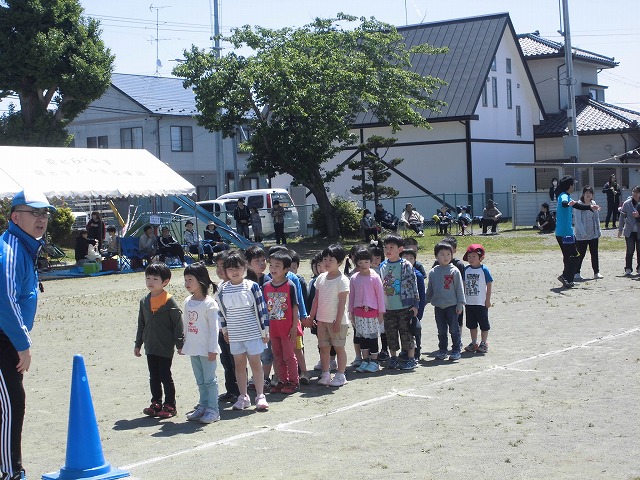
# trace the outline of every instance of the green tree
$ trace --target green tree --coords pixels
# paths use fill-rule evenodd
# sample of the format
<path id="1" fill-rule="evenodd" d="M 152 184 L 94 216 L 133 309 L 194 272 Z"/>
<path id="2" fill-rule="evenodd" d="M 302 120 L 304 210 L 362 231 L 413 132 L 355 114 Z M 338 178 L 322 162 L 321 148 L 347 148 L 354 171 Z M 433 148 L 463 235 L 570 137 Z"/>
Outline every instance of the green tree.
<path id="1" fill-rule="evenodd" d="M 390 149 L 397 142 L 397 138 L 387 138 L 375 135 L 368 138 L 365 144 L 360 145 L 359 150 L 363 154 L 359 157 L 349 162 L 349 169 L 361 172 L 352 176 L 352 178 L 360 183 L 356 186 L 352 187 L 350 191 L 357 195 L 361 195 L 364 200 L 373 200 L 375 206 L 381 198 L 391 198 L 395 197 L 400 193 L 395 188 L 383 185 L 386 180 L 391 176 L 391 169 L 402 163 L 403 158 L 396 158 L 386 162 L 382 161 Z"/>
<path id="2" fill-rule="evenodd" d="M 404 124 L 430 127 L 421 112 L 438 109 L 441 104 L 429 97 L 443 82 L 411 71 L 411 55 L 440 53 L 446 50 L 423 45 L 408 50 L 402 37 L 393 26 L 371 19 L 361 18 L 359 25 L 352 29 L 343 28 L 343 23 L 356 22 L 356 17 L 339 14 L 335 19 L 319 19 L 301 28 L 275 30 L 245 26 L 234 31 L 230 37 L 223 38 L 237 48 L 250 47 L 255 55 L 244 57 L 233 52 L 222 56 L 192 47 L 185 55 L 186 61 L 174 69 L 173 73 L 185 79 L 185 87 L 193 86 L 199 112 L 199 123 L 212 131 L 222 131 L 225 136 L 234 136 L 238 125 L 248 124 L 252 134 L 246 146 L 252 153 L 248 166 L 253 171 L 270 176 L 290 174 L 295 184 L 305 185 L 315 197 L 326 221 L 328 236 L 335 237 L 339 234 L 338 220 L 328 195 L 328 184 L 344 170 L 345 166 L 329 169 L 325 163 L 358 140 L 351 130 L 358 114 L 368 111 L 397 131 Z"/>
<path id="3" fill-rule="evenodd" d="M 49 221 L 48 230 L 51 242 L 59 244 L 70 236 L 72 232 L 72 229 L 75 219 L 70 208 L 65 206 L 61 207 L 58 207 L 56 212 Z"/>
<path id="4" fill-rule="evenodd" d="M 19 96 L 20 110 L 13 108 L 0 119 L 0 143 L 8 145 L 62 146 L 69 142 L 65 127 L 94 100 L 102 96 L 109 86 L 114 57 L 106 47 L 100 37 L 99 22 L 82 16 L 83 10 L 78 0 L 0 0 L 0 99 L 13 94 Z"/>

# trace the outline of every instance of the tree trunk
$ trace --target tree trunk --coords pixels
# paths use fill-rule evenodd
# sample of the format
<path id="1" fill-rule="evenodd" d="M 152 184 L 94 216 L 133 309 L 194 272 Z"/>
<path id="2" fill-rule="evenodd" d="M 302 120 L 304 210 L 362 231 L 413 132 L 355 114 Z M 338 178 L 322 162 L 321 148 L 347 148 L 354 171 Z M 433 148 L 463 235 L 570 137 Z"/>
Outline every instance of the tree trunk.
<path id="1" fill-rule="evenodd" d="M 315 197 L 319 207 L 323 214 L 327 228 L 327 236 L 330 238 L 339 238 L 340 234 L 339 227 L 338 218 L 334 208 L 330 201 L 326 190 L 323 183 L 321 181 L 319 185 L 308 183 L 304 185 L 307 187 Z"/>

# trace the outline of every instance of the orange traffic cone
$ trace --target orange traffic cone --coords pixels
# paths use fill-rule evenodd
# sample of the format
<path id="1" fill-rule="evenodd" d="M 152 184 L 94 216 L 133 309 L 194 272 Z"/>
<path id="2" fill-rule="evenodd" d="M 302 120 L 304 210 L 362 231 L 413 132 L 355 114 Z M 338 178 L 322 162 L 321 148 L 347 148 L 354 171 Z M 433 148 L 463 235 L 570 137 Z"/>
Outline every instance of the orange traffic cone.
<path id="1" fill-rule="evenodd" d="M 90 479 L 103 480 L 123 478 L 130 476 L 129 472 L 113 468 L 104 458 L 98 428 L 83 357 L 79 355 L 74 355 L 73 366 L 69 416 L 65 466 L 58 471 L 43 475 L 41 479 L 50 480 L 63 480 Z"/>

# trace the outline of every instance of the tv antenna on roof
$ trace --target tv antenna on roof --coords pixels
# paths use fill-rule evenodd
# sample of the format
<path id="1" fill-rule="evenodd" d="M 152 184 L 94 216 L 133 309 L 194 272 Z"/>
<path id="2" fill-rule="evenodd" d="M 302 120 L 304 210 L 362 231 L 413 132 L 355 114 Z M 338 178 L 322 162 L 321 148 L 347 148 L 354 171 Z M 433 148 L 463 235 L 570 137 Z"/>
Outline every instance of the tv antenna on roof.
<path id="1" fill-rule="evenodd" d="M 162 63 L 159 57 L 159 40 L 169 40 L 167 39 L 159 39 L 159 10 L 165 8 L 169 8 L 166 6 L 154 6 L 152 3 L 149 7 L 150 11 L 156 10 L 156 37 L 151 40 L 156 42 L 156 66 L 155 75 L 159 75 L 159 68 L 162 67 Z"/>

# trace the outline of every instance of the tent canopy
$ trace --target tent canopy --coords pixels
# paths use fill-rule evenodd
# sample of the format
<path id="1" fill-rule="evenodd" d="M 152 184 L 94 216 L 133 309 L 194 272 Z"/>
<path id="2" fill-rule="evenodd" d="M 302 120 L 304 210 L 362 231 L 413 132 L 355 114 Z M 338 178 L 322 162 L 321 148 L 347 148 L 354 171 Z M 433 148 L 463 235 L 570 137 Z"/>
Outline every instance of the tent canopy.
<path id="1" fill-rule="evenodd" d="M 12 198 L 14 194 L 25 188 L 31 188 L 42 192 L 49 198 L 141 197 L 179 195 L 193 195 L 196 188 L 145 149 L 95 149 L 73 148 L 31 147 L 12 147 L 0 146 L 0 198 Z"/>

